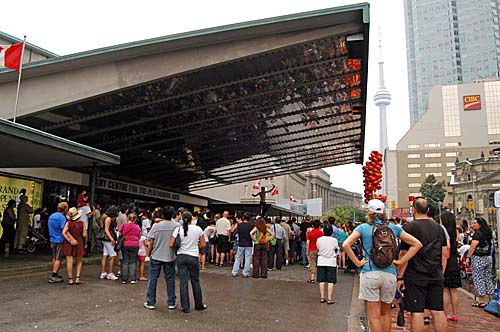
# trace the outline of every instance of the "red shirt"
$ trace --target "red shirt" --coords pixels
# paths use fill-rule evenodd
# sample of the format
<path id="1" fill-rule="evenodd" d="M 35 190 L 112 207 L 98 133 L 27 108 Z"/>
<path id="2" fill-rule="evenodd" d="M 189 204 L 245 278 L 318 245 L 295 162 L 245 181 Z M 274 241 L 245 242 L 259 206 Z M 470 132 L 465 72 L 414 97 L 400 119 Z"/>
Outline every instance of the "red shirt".
<path id="1" fill-rule="evenodd" d="M 313 228 L 314 229 L 307 233 L 306 238 L 306 239 L 310 241 L 309 244 L 309 251 L 318 251 L 317 244 L 317 239 L 323 236 L 323 231 L 319 230 L 321 229 Z"/>

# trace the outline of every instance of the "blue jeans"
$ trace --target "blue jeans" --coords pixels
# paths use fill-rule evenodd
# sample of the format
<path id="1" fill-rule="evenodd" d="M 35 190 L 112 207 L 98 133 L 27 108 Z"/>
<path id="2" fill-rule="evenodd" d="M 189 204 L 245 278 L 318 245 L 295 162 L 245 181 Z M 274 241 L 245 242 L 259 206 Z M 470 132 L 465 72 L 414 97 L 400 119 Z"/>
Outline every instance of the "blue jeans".
<path id="1" fill-rule="evenodd" d="M 121 267 L 121 277 L 123 281 L 128 281 L 129 273 L 130 271 L 130 280 L 136 280 L 136 265 L 137 259 L 138 247 L 125 246 L 121 251 L 122 255 L 123 255 Z"/>
<path id="2" fill-rule="evenodd" d="M 180 295 L 182 310 L 186 312 L 190 311 L 189 291 L 188 284 L 188 279 L 190 279 L 195 303 L 195 309 L 202 309 L 204 305 L 203 303 L 201 286 L 199 280 L 199 269 L 200 271 L 199 258 L 192 256 L 181 254 L 177 256 L 177 264 L 179 273 L 180 285 Z"/>
<path id="3" fill-rule="evenodd" d="M 250 267 L 252 251 L 252 247 L 238 247 L 237 250 L 237 255 L 235 261 L 233 265 L 232 274 L 237 276 L 239 269 L 243 256 L 245 257 L 243 273 L 244 276 L 249 276 L 250 274 Z"/>
<path id="4" fill-rule="evenodd" d="M 306 254 L 307 250 L 306 246 L 307 242 L 305 241 L 301 241 L 301 249 L 302 265 L 307 265 L 308 263 L 307 256 Z"/>
<path id="5" fill-rule="evenodd" d="M 165 281 L 166 279 L 167 293 L 167 305 L 175 305 L 176 301 L 175 284 L 176 275 L 175 266 L 175 261 L 168 262 L 160 261 L 151 258 L 149 265 L 149 278 L 147 294 L 147 301 L 148 305 L 156 305 L 156 295 L 157 281 L 160 275 L 161 269 L 163 266 Z"/>

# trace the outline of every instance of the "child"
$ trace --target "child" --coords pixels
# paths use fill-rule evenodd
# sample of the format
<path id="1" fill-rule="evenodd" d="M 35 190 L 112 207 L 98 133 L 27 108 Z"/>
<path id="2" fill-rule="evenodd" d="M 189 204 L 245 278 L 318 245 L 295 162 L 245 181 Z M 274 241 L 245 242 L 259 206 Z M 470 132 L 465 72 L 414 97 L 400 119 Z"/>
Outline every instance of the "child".
<path id="1" fill-rule="evenodd" d="M 139 276 L 139 281 L 147 281 L 148 279 L 144 277 L 145 261 L 146 258 L 147 240 L 146 236 L 142 235 L 141 236 L 139 242 L 138 258 Z"/>

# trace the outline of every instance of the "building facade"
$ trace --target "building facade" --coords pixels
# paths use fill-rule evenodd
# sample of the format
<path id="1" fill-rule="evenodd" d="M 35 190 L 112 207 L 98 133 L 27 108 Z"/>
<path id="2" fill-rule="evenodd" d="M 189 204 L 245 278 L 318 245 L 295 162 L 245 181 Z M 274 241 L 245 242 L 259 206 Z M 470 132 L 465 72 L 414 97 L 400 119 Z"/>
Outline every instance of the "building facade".
<path id="1" fill-rule="evenodd" d="M 266 201 L 271 204 L 286 206 L 297 204 L 305 204 L 307 200 L 321 198 L 323 213 L 338 205 L 347 205 L 361 207 L 362 201 L 362 194 L 351 192 L 344 189 L 331 186 L 330 175 L 325 171 L 321 169 L 308 171 L 265 179 L 257 179 L 251 181 L 208 189 L 193 192 L 196 194 L 231 203 L 259 203 L 259 197 L 253 197 L 252 194 L 256 194 L 260 191 L 252 188 L 258 182 L 268 190 L 274 184 L 278 190 L 278 194 L 274 195 L 271 193 L 267 194 Z M 290 202 L 291 195 L 297 202 Z"/>
<path id="2" fill-rule="evenodd" d="M 500 157 L 496 155 L 489 158 L 483 156 L 479 158 L 462 160 L 456 163 L 456 168 L 453 172 L 453 178 L 451 185 L 453 189 L 454 211 L 457 217 L 457 222 L 466 219 L 470 224 L 474 216 L 480 216 L 484 218 L 497 230 L 496 221 L 496 210 L 494 204 L 494 195 L 496 191 L 500 190 Z"/>
<path id="3" fill-rule="evenodd" d="M 499 77 L 500 51 L 499 0 L 469 0 L 465 1 L 433 0 L 424 1 L 418 0 L 404 0 L 406 34 L 410 121 L 413 126 L 427 109 L 428 93 L 431 87 L 435 85 L 442 85 L 468 83 L 480 79 Z"/>
<path id="4" fill-rule="evenodd" d="M 396 150 L 389 152 L 387 167 L 389 180 L 388 197 L 389 202 L 394 200 L 397 207 L 408 207 L 408 196 L 418 196 L 421 185 L 428 175 L 434 175 L 438 181 L 443 181 L 447 184 L 451 181 L 452 171 L 455 167 L 455 162 L 459 160 L 480 158 L 483 154 L 487 159 L 492 152 L 492 147 L 488 142 L 500 140 L 500 81 L 493 80 L 484 82 L 457 85 L 437 86 L 431 89 L 429 93 L 429 108 L 397 144 Z M 453 208 L 453 199 L 451 186 L 447 186 L 447 193 L 444 204 Z"/>

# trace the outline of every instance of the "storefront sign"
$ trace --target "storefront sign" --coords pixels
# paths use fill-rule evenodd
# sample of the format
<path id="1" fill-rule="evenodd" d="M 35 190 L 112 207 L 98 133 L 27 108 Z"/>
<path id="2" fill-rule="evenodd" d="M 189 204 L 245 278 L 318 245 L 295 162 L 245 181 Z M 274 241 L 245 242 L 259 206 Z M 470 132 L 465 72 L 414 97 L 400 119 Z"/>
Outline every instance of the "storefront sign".
<path id="1" fill-rule="evenodd" d="M 204 199 L 199 198 L 163 190 L 120 181 L 100 177 L 98 181 L 97 188 L 107 190 L 127 193 L 141 196 L 161 199 L 202 206 L 208 206 L 208 201 Z"/>
<path id="2" fill-rule="evenodd" d="M 467 96 L 463 96 L 463 101 L 464 109 L 465 111 L 476 110 L 481 110 L 481 99 L 480 95 L 469 95 Z"/>
<path id="3" fill-rule="evenodd" d="M 42 183 L 37 181 L 4 176 L 0 176 L 0 210 L 2 214 L 9 200 L 16 200 L 16 207 L 18 203 L 18 196 L 23 188 L 26 190 L 26 194 L 28 197 L 28 204 L 35 210 L 41 206 L 42 192 Z"/>

